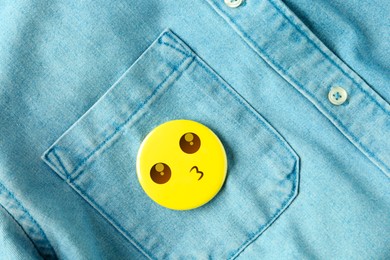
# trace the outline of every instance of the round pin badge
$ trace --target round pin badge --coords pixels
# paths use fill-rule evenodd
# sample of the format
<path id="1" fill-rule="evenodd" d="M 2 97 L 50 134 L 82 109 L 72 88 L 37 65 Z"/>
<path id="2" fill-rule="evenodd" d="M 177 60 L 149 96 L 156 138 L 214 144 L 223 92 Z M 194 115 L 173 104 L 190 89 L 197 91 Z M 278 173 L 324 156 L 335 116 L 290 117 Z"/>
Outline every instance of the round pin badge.
<path id="1" fill-rule="evenodd" d="M 139 149 L 137 159 L 137 175 L 142 188 L 151 199 L 160 205 L 170 209 L 179 210 L 187 210 L 196 208 L 205 204 L 215 197 L 222 187 L 226 177 L 227 171 L 227 159 L 225 150 L 220 140 L 214 132 L 204 125 L 194 121 L 188 120 L 174 120 L 162 124 L 153 129 L 144 139 Z"/>

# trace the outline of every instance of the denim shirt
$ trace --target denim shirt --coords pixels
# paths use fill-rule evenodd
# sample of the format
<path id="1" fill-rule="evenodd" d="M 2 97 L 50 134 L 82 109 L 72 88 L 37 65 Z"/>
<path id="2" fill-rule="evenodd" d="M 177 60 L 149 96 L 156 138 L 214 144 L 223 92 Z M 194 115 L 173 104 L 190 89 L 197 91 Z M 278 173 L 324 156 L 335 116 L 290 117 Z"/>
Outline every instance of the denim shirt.
<path id="1" fill-rule="evenodd" d="M 0 3 L 0 259 L 200 259 L 384 259 L 389 257 L 390 229 L 390 65 L 390 5 L 388 1 L 245 0 L 236 8 L 229 6 L 240 0 L 166 1 L 16 1 Z M 210 202 L 196 209 L 180 211 L 165 208 L 152 201 L 142 189 L 136 175 L 137 152 L 144 137 L 158 125 L 174 119 L 188 119 L 200 122 L 214 131 L 225 147 L 228 164 L 227 178 L 221 190 Z M 336 86 L 346 92 L 333 93 Z M 338 105 L 333 104 L 347 95 Z"/>

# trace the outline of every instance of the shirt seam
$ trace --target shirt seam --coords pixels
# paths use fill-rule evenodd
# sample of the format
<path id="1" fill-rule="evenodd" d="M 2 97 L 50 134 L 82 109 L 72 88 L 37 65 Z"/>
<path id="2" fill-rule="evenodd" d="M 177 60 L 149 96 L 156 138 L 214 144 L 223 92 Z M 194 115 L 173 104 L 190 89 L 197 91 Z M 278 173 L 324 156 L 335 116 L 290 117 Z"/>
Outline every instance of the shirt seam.
<path id="1" fill-rule="evenodd" d="M 311 44 L 314 47 L 323 55 L 324 55 L 329 62 L 335 66 L 338 70 L 342 72 L 342 74 L 351 80 L 355 85 L 359 87 L 360 90 L 370 97 L 370 99 L 382 109 L 386 114 L 390 115 L 390 111 L 387 111 L 385 107 L 381 104 L 380 104 L 376 98 L 363 87 L 362 87 L 361 83 L 358 83 L 354 75 L 350 75 L 350 73 L 346 72 L 330 55 L 323 50 L 321 46 L 320 46 L 298 25 L 273 1 L 275 0 L 268 0 L 280 14 L 288 20 L 290 24 L 304 36 Z"/>
<path id="2" fill-rule="evenodd" d="M 283 73 L 306 94 L 316 101 L 315 106 L 321 109 L 329 114 L 332 119 L 326 116 L 330 121 L 334 120 L 338 125 L 341 131 L 349 135 L 350 137 L 346 136 L 348 139 L 357 144 L 366 155 L 376 160 L 376 165 L 378 162 L 381 166 L 378 165 L 385 173 L 388 176 L 386 172 L 390 172 L 390 169 L 387 165 L 383 160 L 378 158 L 375 154 L 358 140 L 358 138 L 351 131 L 347 130 L 347 127 L 339 120 L 336 117 L 329 109 L 325 107 L 319 99 L 312 94 L 310 94 L 310 91 L 306 88 L 294 77 L 289 73 L 277 62 L 247 34 L 237 22 L 221 8 L 217 9 L 222 12 L 228 19 L 239 31 L 243 36 L 249 40 L 252 45 L 256 48 L 278 69 Z M 325 52 L 321 48 L 318 44 L 313 41 L 309 36 L 284 13 L 272 0 L 268 0 L 272 5 L 282 16 L 286 18 L 289 23 L 301 33 L 301 35 L 305 37 L 313 47 L 315 47 L 325 58 L 327 60 L 353 82 L 355 86 L 358 86 L 361 91 L 367 94 L 366 96 L 370 97 L 374 102 L 376 104 L 383 110 L 385 114 L 388 114 L 385 108 L 368 92 L 354 79 L 354 76 L 350 75 L 346 72 Z"/>
<path id="3" fill-rule="evenodd" d="M 38 222 L 34 219 L 30 213 L 22 204 L 16 197 L 13 192 L 6 188 L 4 184 L 0 182 L 0 195 L 3 191 L 8 198 L 8 202 L 26 215 L 30 225 L 32 225 L 36 230 L 27 229 L 22 223 L 21 225 L 22 221 L 19 221 L 17 217 L 13 213 L 12 215 L 12 210 L 8 208 L 0 201 L 0 205 L 7 211 L 23 230 L 27 236 L 32 242 L 42 256 L 47 258 L 48 257 L 47 253 L 51 257 L 55 259 L 57 258 L 53 248 L 44 232 Z M 39 236 L 39 241 L 31 238 L 30 234 Z M 42 251 L 48 252 L 46 253 L 43 253 Z"/>

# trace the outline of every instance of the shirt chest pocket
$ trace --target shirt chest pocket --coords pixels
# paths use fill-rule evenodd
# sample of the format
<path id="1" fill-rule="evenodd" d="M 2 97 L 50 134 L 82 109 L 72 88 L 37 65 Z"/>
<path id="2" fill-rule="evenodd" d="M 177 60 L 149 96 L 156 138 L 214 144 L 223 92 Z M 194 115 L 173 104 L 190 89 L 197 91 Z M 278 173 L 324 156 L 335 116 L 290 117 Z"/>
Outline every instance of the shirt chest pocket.
<path id="1" fill-rule="evenodd" d="M 150 258 L 184 257 L 217 258 L 234 258 L 265 230 L 289 205 L 297 194 L 299 165 L 297 156 L 282 137 L 230 86 L 225 82 L 173 33 L 167 29 L 92 108 L 88 111 L 47 150 L 42 157 L 44 161 L 136 247 Z M 215 198 L 202 207 L 187 211 L 175 211 L 160 206 L 151 200 L 141 188 L 136 175 L 136 157 L 141 142 L 150 131 L 160 124 L 173 119 L 188 119 L 197 121 L 209 127 L 218 135 L 225 147 L 228 163 L 228 171 L 225 184 Z"/>

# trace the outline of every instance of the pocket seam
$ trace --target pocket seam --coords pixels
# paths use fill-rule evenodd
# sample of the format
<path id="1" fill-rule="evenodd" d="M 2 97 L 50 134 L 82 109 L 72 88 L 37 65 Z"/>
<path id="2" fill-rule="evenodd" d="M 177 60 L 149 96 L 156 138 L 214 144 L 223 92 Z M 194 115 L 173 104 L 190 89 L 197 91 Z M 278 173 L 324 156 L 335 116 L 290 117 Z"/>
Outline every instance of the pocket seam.
<path id="1" fill-rule="evenodd" d="M 270 217 L 270 220 L 266 223 L 260 226 L 258 230 L 253 236 L 248 238 L 237 250 L 230 255 L 228 259 L 235 259 L 263 233 L 268 229 L 289 206 L 296 197 L 298 193 L 299 168 L 299 161 L 296 161 L 296 162 L 292 171 L 291 174 L 296 173 L 292 175 L 294 176 L 293 181 L 293 186 L 291 192 L 278 210 L 274 215 Z"/>
<path id="2" fill-rule="evenodd" d="M 187 57 L 190 57 L 194 55 L 190 52 L 183 51 L 187 49 L 179 42 L 173 37 L 172 36 L 169 32 L 166 32 L 165 35 L 166 36 L 177 44 L 181 46 L 184 50 L 182 50 L 168 43 L 163 41 L 163 37 L 160 37 L 158 41 L 159 43 L 172 48 L 173 49 L 181 53 Z"/>

